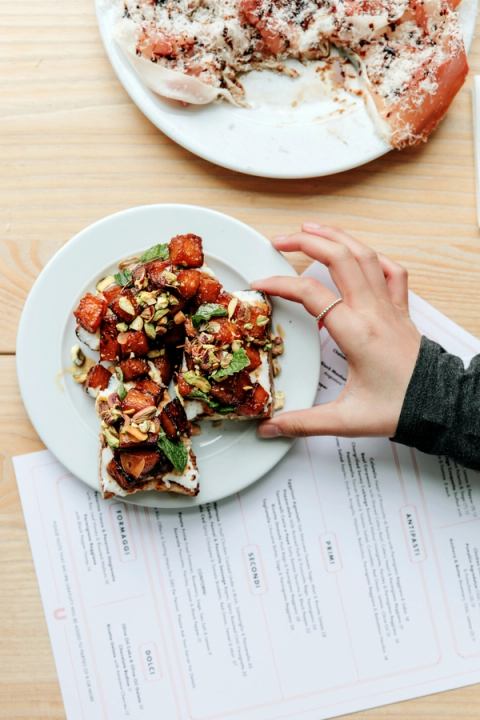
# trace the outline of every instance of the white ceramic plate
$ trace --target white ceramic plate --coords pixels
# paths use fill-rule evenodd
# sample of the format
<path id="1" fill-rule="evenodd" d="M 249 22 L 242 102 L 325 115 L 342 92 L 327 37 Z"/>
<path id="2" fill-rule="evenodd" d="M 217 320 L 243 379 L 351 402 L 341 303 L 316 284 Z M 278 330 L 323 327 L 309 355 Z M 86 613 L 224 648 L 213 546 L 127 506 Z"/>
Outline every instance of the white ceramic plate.
<path id="1" fill-rule="evenodd" d="M 183 205 L 153 205 L 134 208 L 108 217 L 88 227 L 68 242 L 50 261 L 37 279 L 27 299 L 21 318 L 17 340 L 17 368 L 22 397 L 32 423 L 45 444 L 70 471 L 93 488 L 98 489 L 99 428 L 92 399 L 63 371 L 71 365 L 70 349 L 76 342 L 73 312 L 81 296 L 88 290 L 94 291 L 96 282 L 115 268 L 119 260 L 180 233 L 193 232 L 203 237 L 206 261 L 228 290 L 245 289 L 253 279 L 274 274 L 296 275 L 294 270 L 264 237 L 238 220 L 205 208 Z M 152 492 L 137 494 L 130 500 L 138 504 L 167 508 L 184 507 L 217 500 L 243 489 L 270 470 L 287 453 L 292 441 L 288 439 L 262 441 L 256 437 L 255 423 L 246 421 L 241 423 L 225 422 L 219 427 L 204 422 L 201 435 L 193 439 L 200 471 L 201 490 L 196 499 Z M 274 323 L 284 328 L 286 353 L 281 359 L 282 371 L 275 386 L 286 393 L 286 410 L 308 407 L 314 402 L 320 369 L 319 337 L 315 322 L 299 305 L 281 300 L 274 300 Z"/>
<path id="2" fill-rule="evenodd" d="M 237 108 L 225 103 L 185 108 L 161 98 L 146 87 L 112 39 L 112 29 L 118 12 L 109 0 L 96 0 L 98 22 L 107 54 L 121 83 L 134 102 L 153 124 L 179 144 L 203 158 L 224 167 L 249 174 L 275 178 L 305 178 L 333 174 L 364 164 L 388 152 L 391 148 L 378 134 L 363 101 L 347 93 L 341 94 L 334 100 L 326 87 L 308 71 L 303 78 L 294 80 L 267 71 L 252 73 L 243 79 L 252 108 Z M 475 25 L 477 0 L 463 0 L 460 13 L 466 46 L 470 47 Z"/>

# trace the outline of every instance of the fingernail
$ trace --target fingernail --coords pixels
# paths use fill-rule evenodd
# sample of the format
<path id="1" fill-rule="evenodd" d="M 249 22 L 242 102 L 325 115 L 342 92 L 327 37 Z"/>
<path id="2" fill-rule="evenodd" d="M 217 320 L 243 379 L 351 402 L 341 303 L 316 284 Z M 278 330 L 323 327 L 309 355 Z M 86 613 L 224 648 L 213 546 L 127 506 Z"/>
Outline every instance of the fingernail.
<path id="1" fill-rule="evenodd" d="M 278 235 L 274 237 L 273 238 L 273 242 L 280 242 L 284 241 L 289 237 L 286 235 Z"/>
<path id="2" fill-rule="evenodd" d="M 258 428 L 258 433 L 261 437 L 266 438 L 271 438 L 280 436 L 281 434 L 279 427 L 275 424 L 271 423 L 263 423 Z"/>
<path id="3" fill-rule="evenodd" d="M 321 231 L 323 226 L 319 224 L 310 222 L 303 223 L 302 228 L 302 229 L 308 232 L 310 231 L 312 232 L 316 232 Z"/>

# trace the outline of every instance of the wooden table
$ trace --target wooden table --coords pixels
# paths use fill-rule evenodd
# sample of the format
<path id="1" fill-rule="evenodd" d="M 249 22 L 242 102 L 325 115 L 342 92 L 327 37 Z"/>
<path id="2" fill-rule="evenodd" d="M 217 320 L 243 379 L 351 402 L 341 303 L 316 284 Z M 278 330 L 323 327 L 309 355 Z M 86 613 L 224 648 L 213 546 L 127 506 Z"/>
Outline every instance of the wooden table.
<path id="1" fill-rule="evenodd" d="M 360 169 L 332 177 L 300 181 L 276 181 L 246 177 L 216 167 L 193 156 L 162 135 L 134 107 L 114 77 L 98 36 L 92 0 L 31 0 L 27 3 L 0 1 L 0 345 L 0 451 L 2 455 L 0 555 L 0 717 L 9 719 L 65 718 L 10 459 L 12 455 L 42 449 L 42 444 L 27 418 L 19 395 L 15 373 L 15 334 L 24 299 L 43 265 L 73 234 L 100 217 L 134 205 L 161 202 L 186 202 L 209 206 L 239 218 L 268 235 L 297 229 L 302 219 L 316 217 L 341 226 L 409 267 L 412 288 L 472 333 L 479 335 L 480 244 L 475 213 L 470 83 L 461 92 L 442 126 L 428 146 L 401 153 L 392 153 Z M 385 718 L 462 719 L 480 717 L 480 689 L 476 686 L 362 713 L 354 718 Z M 480 42 L 476 40 L 470 58 L 473 73 L 480 71 Z M 299 255 L 291 259 L 297 269 L 305 268 L 306 260 Z"/>

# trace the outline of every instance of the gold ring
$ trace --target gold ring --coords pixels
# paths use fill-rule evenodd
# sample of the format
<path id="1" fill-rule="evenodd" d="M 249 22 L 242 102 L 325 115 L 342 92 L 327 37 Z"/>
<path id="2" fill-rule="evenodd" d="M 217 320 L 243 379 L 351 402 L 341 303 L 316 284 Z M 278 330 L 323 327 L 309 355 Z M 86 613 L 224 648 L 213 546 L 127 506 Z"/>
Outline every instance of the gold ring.
<path id="1" fill-rule="evenodd" d="M 324 319 L 329 312 L 337 305 L 343 301 L 343 297 L 339 297 L 322 310 L 316 317 L 317 324 L 318 323 L 319 323 L 324 320 Z"/>

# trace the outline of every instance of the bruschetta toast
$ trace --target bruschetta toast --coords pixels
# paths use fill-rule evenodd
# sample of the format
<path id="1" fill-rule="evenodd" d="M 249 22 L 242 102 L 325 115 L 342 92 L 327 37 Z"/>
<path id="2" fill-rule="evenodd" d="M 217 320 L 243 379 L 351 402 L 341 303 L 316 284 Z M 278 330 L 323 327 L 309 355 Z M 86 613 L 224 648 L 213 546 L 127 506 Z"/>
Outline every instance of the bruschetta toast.
<path id="1" fill-rule="evenodd" d="M 77 343 L 72 350 L 76 379 L 95 400 L 100 426 L 100 486 L 105 497 L 113 494 L 123 496 L 146 490 L 168 491 L 192 496 L 199 492 L 197 462 L 191 446 L 192 420 L 211 419 L 261 419 L 271 416 L 275 402 L 273 383 L 277 355 L 281 353 L 282 342 L 272 336 L 270 303 L 264 295 L 255 291 L 227 292 L 205 263 L 201 237 L 191 234 L 174 236 L 169 242 L 156 245 L 140 255 L 121 261 L 117 272 L 100 279 L 94 292 L 86 292 L 74 312 L 77 338 L 85 347 L 98 352 L 98 362 L 89 359 Z"/>

